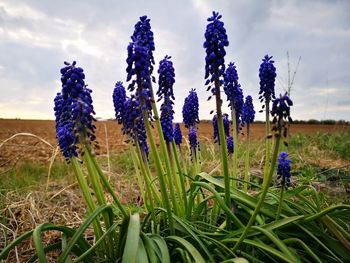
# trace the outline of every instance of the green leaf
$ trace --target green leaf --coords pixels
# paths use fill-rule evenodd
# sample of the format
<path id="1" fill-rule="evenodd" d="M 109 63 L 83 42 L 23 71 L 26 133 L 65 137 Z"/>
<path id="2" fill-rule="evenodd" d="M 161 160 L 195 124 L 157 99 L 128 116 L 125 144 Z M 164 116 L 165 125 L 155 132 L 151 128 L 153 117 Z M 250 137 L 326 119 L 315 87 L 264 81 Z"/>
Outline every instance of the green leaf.
<path id="1" fill-rule="evenodd" d="M 136 262 L 138 252 L 140 235 L 140 219 L 139 214 L 135 214 L 130 216 L 130 219 L 127 233 L 123 256 L 122 259 L 122 263 L 132 263 Z"/>
<path id="2" fill-rule="evenodd" d="M 141 233 L 141 238 L 143 242 L 144 247 L 145 247 L 148 258 L 151 263 L 156 263 L 158 262 L 157 258 L 156 251 L 158 248 L 153 240 L 147 236 L 147 235 L 142 232 Z"/>
<path id="3" fill-rule="evenodd" d="M 143 241 L 140 237 L 139 239 L 138 247 L 137 251 L 136 262 L 139 263 L 147 263 L 149 262 L 147 254 L 145 247 L 143 243 Z"/>
<path id="4" fill-rule="evenodd" d="M 154 241 L 157 247 L 157 248 L 155 251 L 158 257 L 162 263 L 169 263 L 171 262 L 170 259 L 169 251 L 167 245 L 165 241 L 161 236 L 157 235 L 151 235 L 148 237 Z"/>
<path id="5" fill-rule="evenodd" d="M 164 239 L 168 242 L 176 243 L 181 247 L 182 247 L 187 250 L 187 251 L 192 257 L 196 263 L 205 263 L 205 261 L 198 250 L 190 243 L 186 240 L 183 238 L 176 236 L 169 236 Z"/>
<path id="6" fill-rule="evenodd" d="M 99 207 L 90 215 L 87 218 L 75 233 L 67 245 L 66 249 L 61 254 L 58 259 L 58 263 L 64 263 L 73 247 L 75 246 L 77 242 L 81 237 L 90 224 L 102 213 L 103 213 L 106 209 L 108 213 L 113 214 L 112 206 L 108 205 L 104 205 Z"/>

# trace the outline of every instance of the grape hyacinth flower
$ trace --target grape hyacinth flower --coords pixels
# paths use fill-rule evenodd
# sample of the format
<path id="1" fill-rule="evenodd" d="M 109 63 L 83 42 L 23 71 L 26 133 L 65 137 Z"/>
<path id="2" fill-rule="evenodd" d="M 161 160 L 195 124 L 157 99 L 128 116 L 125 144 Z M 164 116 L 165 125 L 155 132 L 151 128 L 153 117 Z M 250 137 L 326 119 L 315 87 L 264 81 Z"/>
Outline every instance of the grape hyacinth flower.
<path id="1" fill-rule="evenodd" d="M 222 102 L 220 92 L 220 88 L 223 83 L 223 78 L 225 71 L 225 57 L 226 53 L 225 49 L 229 44 L 228 38 L 224 27 L 224 23 L 220 20 L 223 17 L 218 13 L 214 11 L 212 17 L 207 19 L 208 22 L 205 33 L 205 41 L 203 45 L 206 51 L 205 64 L 205 78 L 206 80 L 205 85 L 209 85 L 207 89 L 209 91 L 215 96 L 216 106 L 216 112 L 218 121 L 219 137 L 225 138 L 224 132 L 221 106 L 222 108 Z M 225 203 L 229 208 L 231 205 L 231 200 L 229 187 L 230 183 L 228 165 L 226 140 L 223 139 L 220 147 L 222 170 L 224 175 Z M 231 222 L 228 218 L 227 229 L 231 229 Z M 235 171 L 232 177 L 236 177 Z"/>
<path id="2" fill-rule="evenodd" d="M 175 82 L 175 70 L 173 66 L 173 64 L 171 60 L 170 61 L 171 57 L 166 55 L 164 59 L 160 61 L 159 66 L 158 72 L 159 76 L 158 85 L 159 83 L 159 88 L 156 94 L 157 94 L 159 98 L 158 101 L 159 101 L 164 98 L 164 99 L 169 98 L 173 100 L 175 100 L 175 98 L 173 92 L 173 86 Z"/>
<path id="3" fill-rule="evenodd" d="M 59 141 L 59 144 L 63 153 L 66 158 L 70 158 L 73 156 L 77 156 L 76 151 L 76 145 L 79 143 L 84 145 L 88 145 L 95 140 L 95 127 L 92 122 L 97 120 L 92 116 L 95 114 L 92 103 L 91 90 L 87 88 L 84 81 L 85 77 L 84 71 L 81 67 L 76 67 L 76 63 L 74 60 L 73 63 L 64 62 L 65 66 L 60 70 L 61 74 L 62 89 L 61 93 L 57 94 L 55 101 L 56 129 L 57 137 Z"/>
<path id="4" fill-rule="evenodd" d="M 189 135 L 188 135 L 190 147 L 191 149 L 191 156 L 194 156 L 196 159 L 196 150 L 199 145 L 197 138 L 197 131 L 196 127 L 191 127 L 189 130 Z"/>
<path id="5" fill-rule="evenodd" d="M 68 104 L 64 101 L 61 93 L 58 93 L 54 99 L 55 105 L 54 109 L 56 118 L 56 136 L 62 153 L 67 161 L 74 156 L 78 156 L 77 152 L 76 139 L 74 132 L 74 128 L 73 124 L 70 119 L 71 110 Z"/>
<path id="6" fill-rule="evenodd" d="M 276 117 L 280 117 L 282 119 L 287 120 L 291 122 L 292 120 L 290 116 L 290 106 L 294 106 L 292 101 L 288 96 L 286 92 L 285 95 L 281 95 L 280 93 L 280 97 L 275 99 L 273 102 L 272 108 L 271 112 L 272 116 Z"/>
<path id="7" fill-rule="evenodd" d="M 135 24 L 133 36 L 132 34 L 131 38 L 133 42 L 138 42 L 141 46 L 146 48 L 151 64 L 150 66 L 150 70 L 149 74 L 152 74 L 153 68 L 152 64 L 155 64 L 153 55 L 153 51 L 155 50 L 154 38 L 153 33 L 151 30 L 150 19 L 145 16 L 141 16 L 139 21 Z"/>
<path id="8" fill-rule="evenodd" d="M 227 94 L 227 99 L 229 102 L 229 107 L 232 109 L 230 110 L 235 109 L 237 128 L 240 121 L 240 119 L 242 114 L 242 110 L 244 102 L 243 97 L 243 91 L 240 84 L 238 82 L 238 75 L 235 64 L 233 63 L 229 63 L 224 76 L 224 89 L 226 96 Z"/>
<path id="9" fill-rule="evenodd" d="M 246 100 L 243 106 L 242 113 L 242 122 L 245 124 L 250 124 L 254 122 L 255 114 L 252 98 L 249 94 L 246 98 Z"/>
<path id="10" fill-rule="evenodd" d="M 278 161 L 277 171 L 278 179 L 281 179 L 281 183 L 282 187 L 286 187 L 290 186 L 291 180 L 290 182 L 291 173 L 290 175 L 291 168 L 290 164 L 291 162 L 292 161 L 287 158 L 288 156 L 289 155 L 285 152 L 281 152 L 279 156 Z"/>
<path id="11" fill-rule="evenodd" d="M 195 124 L 199 122 L 199 106 L 198 97 L 196 92 L 193 88 L 185 99 L 184 104 L 182 111 L 183 117 L 183 121 L 185 125 L 186 129 L 191 127 L 196 125 Z"/>
<path id="12" fill-rule="evenodd" d="M 172 141 L 174 136 L 173 127 L 173 116 L 174 112 L 173 110 L 172 103 L 165 101 L 161 106 L 160 111 L 161 109 L 161 114 L 160 119 L 163 133 L 165 141 L 167 142 L 171 142 Z"/>
<path id="13" fill-rule="evenodd" d="M 219 20 L 223 17 L 217 12 L 213 11 L 213 16 L 207 19 L 208 23 L 209 22 L 206 28 L 205 37 L 204 47 L 206 51 L 206 56 L 205 60 L 206 62 L 205 69 L 205 73 L 206 85 L 213 83 L 218 80 L 220 81 L 220 77 L 222 77 L 225 71 L 225 62 L 224 58 L 226 54 L 225 48 L 229 44 L 225 28 L 224 27 L 224 23 Z M 217 92 L 216 89 L 217 87 L 210 89 L 215 96 Z"/>
<path id="14" fill-rule="evenodd" d="M 270 100 L 275 98 L 275 79 L 277 75 L 276 74 L 276 69 L 273 63 L 272 56 L 265 55 L 260 66 L 259 72 L 260 84 L 260 88 L 259 95 L 260 102 L 264 101 L 269 102 Z"/>
<path id="15" fill-rule="evenodd" d="M 220 144 L 218 130 L 217 116 L 215 115 L 214 115 L 212 123 L 213 123 L 214 135 L 214 143 L 218 142 L 218 144 Z M 229 119 L 228 114 L 223 114 L 223 120 L 225 135 L 227 137 L 229 137 L 230 129 L 230 123 Z"/>
<path id="16" fill-rule="evenodd" d="M 173 101 L 171 101 L 175 99 L 173 92 L 173 85 L 175 82 L 175 72 L 172 61 L 170 60 L 171 56 L 166 56 L 162 61 L 161 59 L 158 72 L 159 74 L 159 81 L 158 79 L 159 88 L 157 92 L 158 97 L 159 97 L 158 101 L 164 98 L 163 104 L 161 106 L 161 113 L 160 120 L 165 141 L 168 143 L 172 141 L 173 137 L 173 130 L 172 126 L 174 110 L 173 112 Z"/>
<path id="17" fill-rule="evenodd" d="M 228 137 L 227 138 L 227 149 L 229 154 L 233 154 L 234 152 L 234 143 L 233 138 L 234 137 L 230 136 Z"/>
<path id="18" fill-rule="evenodd" d="M 180 126 L 180 124 L 178 123 L 175 124 L 174 133 L 174 138 L 175 144 L 179 146 L 182 142 L 182 134 Z"/>
<path id="19" fill-rule="evenodd" d="M 124 104 L 125 111 L 123 121 L 123 129 L 122 127 L 123 134 L 129 135 L 132 139 L 134 143 L 138 142 L 142 151 L 143 149 L 147 157 L 149 151 L 147 143 L 147 137 L 143 120 L 140 106 L 140 102 L 133 96 L 131 98 L 127 98 Z"/>
<path id="20" fill-rule="evenodd" d="M 149 55 L 146 47 L 141 46 L 139 41 L 131 42 L 128 47 L 127 70 L 127 81 L 131 80 L 133 76 L 135 76 L 127 88 L 132 92 L 136 89 L 136 98 L 141 102 L 142 111 L 146 111 L 150 118 L 152 108 L 151 104 L 152 100 L 152 92 L 150 72 L 151 70 L 151 59 Z"/>
<path id="21" fill-rule="evenodd" d="M 115 85 L 115 88 L 113 94 L 113 100 L 115 112 L 115 115 L 118 122 L 118 124 L 122 124 L 125 115 L 125 111 L 124 104 L 127 98 L 126 96 L 126 92 L 122 82 L 118 81 Z"/>

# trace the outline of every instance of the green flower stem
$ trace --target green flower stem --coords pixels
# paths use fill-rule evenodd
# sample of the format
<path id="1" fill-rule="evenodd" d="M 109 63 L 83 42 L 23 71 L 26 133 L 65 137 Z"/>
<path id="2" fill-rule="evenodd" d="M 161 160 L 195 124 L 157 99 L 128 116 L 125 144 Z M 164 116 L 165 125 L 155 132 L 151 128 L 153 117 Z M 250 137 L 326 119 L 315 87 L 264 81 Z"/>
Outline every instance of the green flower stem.
<path id="1" fill-rule="evenodd" d="M 232 111 L 231 112 L 232 116 L 233 128 L 233 138 L 234 144 L 233 163 L 233 177 L 232 184 L 233 188 L 237 188 L 237 181 L 238 175 L 237 171 L 238 167 L 238 137 L 237 126 L 236 111 L 234 107 L 232 107 Z M 231 105 L 233 105 L 233 102 L 231 102 Z"/>
<path id="2" fill-rule="evenodd" d="M 247 133 L 246 150 L 245 163 L 245 167 L 244 188 L 244 192 L 247 192 L 248 190 L 248 184 L 250 180 L 249 177 L 249 166 L 250 150 L 249 152 L 250 144 L 250 125 L 251 124 L 247 123 Z"/>
<path id="3" fill-rule="evenodd" d="M 172 197 L 173 205 L 175 213 L 178 214 L 178 207 L 174 189 L 174 183 L 172 183 L 173 177 L 174 179 L 177 175 L 173 173 L 176 171 L 171 169 L 170 161 L 170 157 L 168 152 L 167 149 L 164 137 L 160 120 L 155 100 L 152 86 L 151 85 L 151 90 L 152 104 L 151 102 L 154 117 L 158 134 L 159 138 L 160 147 L 161 151 L 160 152 L 163 158 L 164 158 L 167 177 L 169 182 L 169 186 L 170 193 Z M 158 152 L 155 153 L 158 155 Z"/>
<path id="4" fill-rule="evenodd" d="M 216 94 L 215 93 L 216 102 L 216 106 L 217 118 L 219 133 L 219 138 L 221 149 L 221 155 L 222 171 L 224 175 L 225 195 L 225 202 L 228 207 L 231 207 L 230 188 L 230 182 L 228 164 L 227 151 L 227 147 L 225 138 L 225 134 L 223 125 L 223 121 L 221 108 L 222 102 L 220 95 L 220 80 L 216 78 L 215 82 Z M 229 230 L 231 226 L 231 221 L 228 216 L 227 219 L 227 226 Z"/>
<path id="5" fill-rule="evenodd" d="M 146 187 L 146 191 L 152 196 L 152 192 L 153 193 L 153 197 L 156 202 L 156 203 L 160 204 L 161 202 L 157 188 L 156 187 L 154 183 L 153 185 L 151 178 L 152 178 L 151 173 L 149 169 L 149 167 L 147 163 L 143 161 L 144 159 L 143 160 L 144 157 L 142 156 L 140 147 L 138 142 L 136 141 L 135 143 L 137 156 L 135 156 L 138 161 L 139 166 L 141 169 L 142 174 L 144 175 L 144 179 Z M 139 158 L 136 157 L 139 156 Z"/>
<path id="6" fill-rule="evenodd" d="M 72 157 L 70 160 L 77 179 L 79 185 L 84 197 L 85 201 L 87 205 L 88 211 L 89 214 L 94 213 L 93 212 L 96 208 L 95 204 L 92 198 L 89 187 L 81 169 L 76 157 Z M 102 235 L 102 229 L 100 224 L 98 220 L 94 220 L 93 222 L 93 226 L 96 237 L 98 240 Z"/>
<path id="7" fill-rule="evenodd" d="M 184 156 L 182 149 L 180 145 L 177 146 L 179 147 L 177 147 L 180 154 L 180 162 L 181 162 L 180 164 L 183 169 L 183 173 L 187 175 L 185 178 L 185 180 L 186 188 L 189 189 L 190 187 L 190 183 L 188 175 L 189 175 L 188 171 L 187 162 Z"/>
<path id="8" fill-rule="evenodd" d="M 280 194 L 279 203 L 276 215 L 276 219 L 277 221 L 280 217 L 280 215 L 282 207 L 283 202 L 284 188 L 285 188 L 284 184 L 282 184 Z"/>
<path id="9" fill-rule="evenodd" d="M 266 132 L 265 131 L 266 135 L 265 141 L 266 145 L 265 162 L 264 173 L 264 177 L 266 177 L 268 176 L 269 168 L 271 145 L 270 138 L 269 140 L 268 136 L 270 132 L 270 102 L 267 98 L 265 106 L 265 112 L 266 126 L 265 124 Z M 265 182 L 265 181 L 266 180 L 262 181 Z"/>
<path id="10" fill-rule="evenodd" d="M 185 212 L 187 209 L 187 197 L 186 193 L 185 180 L 181 165 L 179 159 L 178 154 L 176 149 L 176 145 L 174 140 L 172 140 L 172 147 L 176 164 L 179 176 L 182 192 L 184 205 L 185 207 Z"/>
<path id="11" fill-rule="evenodd" d="M 177 192 L 179 196 L 178 202 L 179 200 L 179 211 L 181 214 L 182 216 L 184 213 L 184 200 L 179 197 L 184 195 L 182 195 L 182 190 L 180 180 L 180 176 L 177 172 L 176 174 L 175 165 L 175 160 L 173 152 L 171 146 L 171 142 L 168 142 L 167 140 L 166 145 L 167 149 L 170 159 L 170 161 L 172 173 L 175 177 L 170 179 L 172 180 L 169 183 L 175 182 L 176 193 Z"/>
<path id="12" fill-rule="evenodd" d="M 150 192 L 151 192 L 149 184 L 146 181 L 146 179 L 143 181 L 139 171 L 139 169 L 141 169 L 139 160 L 137 157 L 137 155 L 133 146 L 131 145 L 130 144 L 130 149 L 133 162 L 135 169 L 136 178 L 139 186 L 142 198 L 148 211 L 153 213 L 153 200 Z M 145 183 L 145 187 L 146 191 L 144 190 L 143 183 L 144 181 Z M 147 195 L 147 199 L 145 193 L 146 192 Z"/>
<path id="13" fill-rule="evenodd" d="M 156 145 L 153 136 L 148 118 L 146 112 L 143 112 L 143 118 L 145 122 L 145 125 L 147 136 L 150 142 L 151 152 L 152 155 L 154 159 L 157 172 L 162 198 L 163 203 L 167 212 L 167 214 L 169 222 L 169 226 L 171 234 L 175 234 L 174 224 L 171 207 L 169 201 L 167 192 L 166 183 L 162 167 L 160 158 L 158 154 Z M 177 208 L 176 200 L 173 199 L 173 204 L 175 204 L 174 209 L 177 213 L 177 211 L 175 207 Z M 163 145 L 164 143 L 164 138 L 163 140 Z"/>
<path id="14" fill-rule="evenodd" d="M 111 195 L 114 201 L 119 209 L 123 215 L 124 218 L 129 216 L 128 215 L 128 214 L 124 207 L 117 196 L 109 183 L 107 178 L 103 172 L 101 168 L 97 162 L 96 158 L 94 156 L 90 156 L 92 157 L 92 161 L 94 165 L 94 166 L 98 173 L 101 179 L 104 186 L 108 191 Z"/>
<path id="15" fill-rule="evenodd" d="M 89 147 L 85 145 L 84 148 L 84 161 L 87 167 L 88 173 L 91 183 L 92 187 L 94 190 L 97 201 L 100 207 L 107 204 L 104 193 L 101 183 L 99 179 L 98 173 L 96 170 L 91 157 L 92 157 L 91 151 Z M 109 236 L 107 244 L 106 249 L 107 254 L 113 257 L 112 252 L 113 254 L 113 240 L 112 236 Z M 102 215 L 105 225 L 105 229 L 109 229 L 112 224 L 112 223 L 107 212 L 103 212 Z"/>
<path id="16" fill-rule="evenodd" d="M 275 143 L 270 170 L 267 177 L 264 177 L 263 185 L 263 189 L 258 202 L 252 215 L 249 221 L 244 230 L 244 231 L 235 245 L 233 249 L 234 253 L 239 247 L 244 240 L 247 235 L 257 216 L 264 201 L 270 185 L 274 171 L 275 166 L 276 164 L 278 152 L 280 144 L 281 136 L 281 125 L 279 125 L 279 129 L 277 133 L 280 136 L 277 136 Z"/>

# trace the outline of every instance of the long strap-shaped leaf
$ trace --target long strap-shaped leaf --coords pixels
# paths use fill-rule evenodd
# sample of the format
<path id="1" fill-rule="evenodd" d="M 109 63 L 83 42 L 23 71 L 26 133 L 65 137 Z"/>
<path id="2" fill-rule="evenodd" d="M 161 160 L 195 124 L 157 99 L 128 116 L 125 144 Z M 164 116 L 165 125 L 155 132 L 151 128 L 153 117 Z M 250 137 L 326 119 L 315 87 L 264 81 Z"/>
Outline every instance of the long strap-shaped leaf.
<path id="1" fill-rule="evenodd" d="M 140 234 L 140 219 L 139 214 L 135 214 L 130 216 L 130 218 L 127 232 L 126 241 L 122 258 L 122 263 L 132 263 L 136 262 L 137 257 L 138 253 Z"/>
<path id="2" fill-rule="evenodd" d="M 199 263 L 205 263 L 205 261 L 198 250 L 190 243 L 186 240 L 185 239 L 178 236 L 169 236 L 164 239 L 168 242 L 175 243 L 176 243 L 187 250 L 188 254 L 189 252 L 191 256 L 194 260 L 194 262 Z"/>
<path id="3" fill-rule="evenodd" d="M 245 238 L 242 242 L 243 243 L 259 248 L 280 259 L 285 261 L 286 262 L 291 263 L 295 263 L 295 262 L 283 253 L 273 248 L 272 247 L 261 242 L 259 242 Z M 231 242 L 235 243 L 236 242 L 240 239 L 238 238 L 234 238 L 230 239 L 227 239 L 223 241 L 222 242 L 226 243 Z"/>
<path id="4" fill-rule="evenodd" d="M 73 247 L 74 247 L 76 243 L 81 237 L 90 224 L 102 213 L 107 210 L 111 217 L 113 214 L 112 206 L 108 205 L 104 205 L 99 207 L 83 222 L 83 223 L 78 229 L 73 236 L 70 241 L 67 245 L 66 249 L 64 250 L 58 259 L 58 263 L 64 263 Z"/>
<path id="5" fill-rule="evenodd" d="M 5 259 L 10 251 L 20 243 L 33 235 L 34 229 L 23 234 L 17 238 L 0 252 L 0 259 Z M 48 222 L 41 227 L 41 231 L 55 230 L 64 233 L 68 236 L 72 236 L 75 234 L 76 230 L 67 227 L 61 226 L 57 226 Z M 79 238 L 81 239 L 78 239 L 77 244 L 80 248 L 82 250 L 87 250 L 90 246 L 83 238 Z"/>

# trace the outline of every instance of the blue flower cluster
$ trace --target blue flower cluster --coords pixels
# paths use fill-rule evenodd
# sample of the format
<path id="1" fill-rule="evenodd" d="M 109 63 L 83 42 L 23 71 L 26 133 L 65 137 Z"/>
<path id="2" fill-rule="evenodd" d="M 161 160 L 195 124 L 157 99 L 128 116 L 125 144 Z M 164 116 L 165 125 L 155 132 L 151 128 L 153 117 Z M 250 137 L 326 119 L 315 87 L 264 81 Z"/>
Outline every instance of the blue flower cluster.
<path id="1" fill-rule="evenodd" d="M 117 120 L 119 124 L 122 124 L 125 113 L 124 102 L 125 104 L 126 98 L 126 92 L 122 82 L 118 81 L 115 85 L 115 86 L 113 94 L 113 100 L 116 117 Z"/>
<path id="2" fill-rule="evenodd" d="M 172 61 L 170 60 L 172 56 L 165 56 L 165 58 L 164 59 L 160 61 L 159 66 L 158 72 L 159 76 L 158 85 L 159 83 L 159 88 L 156 94 L 157 94 L 159 98 L 158 101 L 159 101 L 164 98 L 170 98 L 174 100 L 175 100 L 175 98 L 173 92 L 173 85 L 175 82 L 175 72 Z"/>
<path id="3" fill-rule="evenodd" d="M 176 145 L 180 145 L 182 142 L 182 134 L 180 126 L 180 124 L 178 123 L 175 124 L 174 133 L 174 140 Z"/>
<path id="4" fill-rule="evenodd" d="M 151 107 L 152 99 L 152 95 L 151 76 L 153 69 L 154 60 L 153 55 L 153 51 L 155 50 L 153 32 L 151 31 L 150 20 L 145 16 L 140 17 L 140 21 L 136 23 L 134 32 L 131 38 L 132 42 L 128 45 L 127 52 L 128 50 L 127 65 L 127 81 L 129 81 L 135 76 L 127 88 L 132 92 L 137 88 L 136 94 L 136 98 L 140 101 L 142 111 L 147 111 L 148 116 L 151 118 L 152 116 L 152 105 Z"/>
<path id="5" fill-rule="evenodd" d="M 149 114 L 151 114 L 151 96 L 152 98 L 151 83 L 150 70 L 151 62 L 150 57 L 148 54 L 148 50 L 137 42 L 131 42 L 128 47 L 127 70 L 127 81 L 131 80 L 133 75 L 135 75 L 135 79 L 129 84 L 128 88 L 132 93 L 137 87 L 136 94 L 136 98 L 140 101 L 142 106 L 142 110 L 148 110 Z"/>
<path id="6" fill-rule="evenodd" d="M 198 97 L 196 91 L 192 89 L 189 94 L 185 99 L 182 111 L 183 118 L 183 122 L 184 122 L 186 128 L 190 128 L 190 127 L 195 125 L 199 120 L 199 104 Z"/>
<path id="7" fill-rule="evenodd" d="M 161 106 L 160 111 L 161 109 L 161 114 L 160 119 L 164 138 L 167 142 L 171 142 L 172 141 L 174 136 L 173 127 L 173 117 L 174 113 L 172 104 L 170 100 L 166 100 Z"/>
<path id="8" fill-rule="evenodd" d="M 265 56 L 262 61 L 263 61 L 259 69 L 260 86 L 259 97 L 260 101 L 263 102 L 265 99 L 268 103 L 270 100 L 275 98 L 275 87 L 276 69 L 273 63 L 272 56 L 265 55 Z"/>
<path id="9" fill-rule="evenodd" d="M 255 114 L 252 98 L 249 94 L 246 98 L 246 100 L 243 106 L 242 115 L 242 122 L 245 123 L 249 124 L 254 122 Z"/>
<path id="10" fill-rule="evenodd" d="M 158 72 L 159 74 L 159 81 L 158 79 L 159 88 L 157 92 L 158 97 L 159 97 L 158 101 L 164 98 L 164 102 L 161 106 L 161 114 L 160 119 L 163 132 L 164 138 L 167 142 L 171 142 L 173 138 L 173 113 L 174 115 L 173 106 L 173 101 L 171 101 L 175 99 L 173 92 L 173 85 L 175 82 L 175 72 L 172 61 L 170 60 L 171 56 L 165 56 L 165 58 L 160 61 Z"/>
<path id="11" fill-rule="evenodd" d="M 191 151 L 195 151 L 195 150 L 198 145 L 197 135 L 197 131 L 196 127 L 191 127 L 189 130 L 189 142 L 191 149 Z"/>
<path id="12" fill-rule="evenodd" d="M 229 101 L 229 105 L 231 109 L 234 108 L 236 113 L 236 121 L 238 125 L 240 122 L 240 118 L 242 113 L 243 103 L 244 105 L 243 91 L 240 84 L 238 82 L 238 76 L 237 72 L 236 67 L 233 63 L 229 63 L 228 67 L 226 70 L 224 77 L 224 90 L 227 96 L 227 100 Z"/>
<path id="13" fill-rule="evenodd" d="M 282 186 L 289 186 L 291 182 L 290 180 L 291 176 L 290 170 L 291 172 L 291 167 L 290 165 L 291 161 L 287 158 L 288 156 L 289 155 L 285 152 L 281 152 L 279 156 L 278 161 L 277 171 L 278 179 L 281 179 L 281 182 Z"/>
<path id="14" fill-rule="evenodd" d="M 58 138 L 58 142 L 61 150 L 64 156 L 67 160 L 72 157 L 77 155 L 76 138 L 74 134 L 74 127 L 72 122 L 70 119 L 71 105 L 64 100 L 61 93 L 58 93 L 54 100 L 55 105 L 54 108 L 56 120 L 56 137 Z"/>
<path id="15" fill-rule="evenodd" d="M 230 136 L 228 137 L 227 138 L 227 149 L 229 154 L 233 154 L 234 152 L 234 143 L 233 138 L 234 137 Z"/>
<path id="16" fill-rule="evenodd" d="M 214 115 L 212 122 L 213 123 L 214 135 L 214 143 L 218 142 L 218 144 L 220 144 L 219 135 L 218 124 L 217 119 L 217 115 Z M 228 137 L 230 136 L 230 123 L 228 114 L 223 114 L 223 120 L 225 136 Z"/>
<path id="17" fill-rule="evenodd" d="M 133 95 L 131 98 L 126 98 L 126 101 L 124 103 L 124 108 L 123 127 L 122 129 L 124 134 L 128 134 L 134 141 L 139 143 L 141 149 L 143 149 L 146 153 L 148 155 L 147 137 L 141 110 L 140 103 Z"/>
<path id="18" fill-rule="evenodd" d="M 213 16 L 207 19 L 208 23 L 209 22 L 206 28 L 205 37 L 204 47 L 206 51 L 206 56 L 205 60 L 206 62 L 205 69 L 205 73 L 206 85 L 220 79 L 220 77 L 224 75 L 225 69 L 225 62 L 224 58 L 226 54 L 225 47 L 229 45 L 229 42 L 227 37 L 226 30 L 224 27 L 224 23 L 220 20 L 222 16 L 218 12 L 213 12 Z M 215 88 L 212 88 L 213 95 L 216 91 Z"/>
<path id="19" fill-rule="evenodd" d="M 273 102 L 271 112 L 272 116 L 282 118 L 289 121 L 293 121 L 292 120 L 290 116 L 290 106 L 294 106 L 292 101 L 288 96 L 286 92 L 285 95 L 280 95 L 280 97 L 275 99 Z"/>
<path id="20" fill-rule="evenodd" d="M 149 73 L 151 74 L 153 70 L 153 66 L 151 65 L 155 63 L 154 61 L 153 52 L 155 49 L 154 38 L 153 33 L 151 30 L 150 19 L 147 18 L 147 16 L 141 16 L 139 21 L 135 24 L 133 36 L 132 34 L 131 38 L 133 42 L 137 42 L 142 46 L 146 48 L 149 58 L 151 62 L 150 68 L 150 72 Z"/>
<path id="21" fill-rule="evenodd" d="M 77 155 L 76 151 L 77 143 L 88 144 L 95 140 L 95 127 L 93 124 L 94 119 L 93 115 L 95 114 L 92 103 L 91 93 L 92 91 L 86 87 L 84 80 L 85 76 L 83 69 L 76 66 L 75 60 L 72 64 L 65 62 L 65 66 L 60 70 L 61 74 L 62 90 L 55 98 L 55 105 L 54 109 L 56 118 L 56 132 L 60 147 L 63 154 L 67 159 Z"/>

